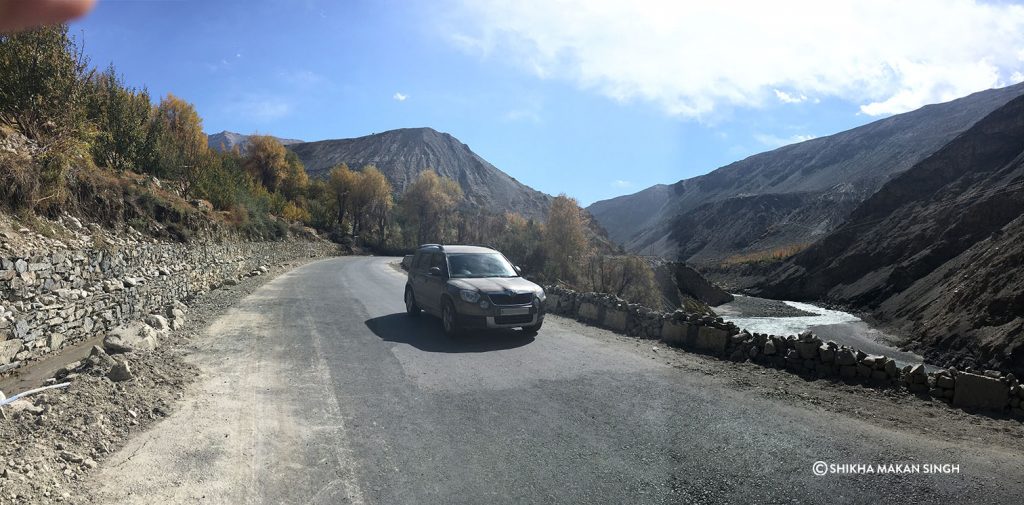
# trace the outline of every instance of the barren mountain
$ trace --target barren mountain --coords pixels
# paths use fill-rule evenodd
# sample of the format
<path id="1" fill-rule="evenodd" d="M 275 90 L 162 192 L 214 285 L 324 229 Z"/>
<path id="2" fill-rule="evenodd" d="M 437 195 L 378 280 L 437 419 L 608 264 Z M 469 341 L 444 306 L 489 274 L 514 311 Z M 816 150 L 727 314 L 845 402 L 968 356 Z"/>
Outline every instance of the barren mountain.
<path id="1" fill-rule="evenodd" d="M 879 321 L 899 330 L 909 338 L 908 344 L 935 362 L 1009 368 L 1024 375 L 1024 278 L 1018 273 L 1024 262 L 1024 96 L 997 109 L 940 150 L 893 179 L 855 209 L 844 224 L 806 250 L 787 261 L 755 290 L 760 294 L 784 299 L 825 300 L 869 312 Z"/>
<path id="2" fill-rule="evenodd" d="M 670 186 L 658 185 L 635 194 L 597 202 L 587 208 L 613 239 L 630 250 L 700 263 L 712 263 L 734 255 L 809 244 L 838 227 L 859 203 L 865 200 L 891 178 L 915 165 L 997 108 L 1024 93 L 1024 83 L 1009 87 L 981 92 L 946 103 L 926 106 L 918 110 L 883 119 L 848 131 L 787 146 L 741 160 L 702 176 L 684 180 Z"/>
<path id="3" fill-rule="evenodd" d="M 358 138 L 330 140 L 293 144 L 288 146 L 302 161 L 311 177 L 324 177 L 332 167 L 345 163 L 354 170 L 372 164 L 381 170 L 398 192 L 402 192 L 422 171 L 431 169 L 458 182 L 470 204 L 495 211 L 515 211 L 527 217 L 540 217 L 546 214 L 551 197 L 525 185 L 493 166 L 453 136 L 428 128 L 408 128 L 388 131 Z"/>
<path id="4" fill-rule="evenodd" d="M 220 151 L 228 151 L 236 147 L 243 150 L 248 143 L 249 135 L 245 135 L 225 130 L 219 133 L 208 135 L 208 144 L 210 148 Z M 274 137 L 284 145 L 294 144 L 304 142 L 301 140 L 280 138 Z"/>

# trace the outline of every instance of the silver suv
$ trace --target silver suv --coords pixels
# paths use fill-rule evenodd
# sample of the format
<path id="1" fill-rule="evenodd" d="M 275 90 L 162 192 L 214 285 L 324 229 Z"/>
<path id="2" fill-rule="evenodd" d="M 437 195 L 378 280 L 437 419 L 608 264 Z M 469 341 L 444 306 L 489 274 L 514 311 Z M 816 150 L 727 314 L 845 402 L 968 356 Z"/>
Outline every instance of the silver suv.
<path id="1" fill-rule="evenodd" d="M 537 333 L 543 324 L 545 293 L 540 286 L 521 277 L 519 268 L 512 265 L 503 254 L 491 248 L 476 246 L 427 244 L 418 248 L 411 261 L 404 297 L 408 314 L 414 316 L 424 311 L 440 317 L 446 335 L 456 336 L 469 329 L 500 328 L 521 328 L 531 334 Z"/>

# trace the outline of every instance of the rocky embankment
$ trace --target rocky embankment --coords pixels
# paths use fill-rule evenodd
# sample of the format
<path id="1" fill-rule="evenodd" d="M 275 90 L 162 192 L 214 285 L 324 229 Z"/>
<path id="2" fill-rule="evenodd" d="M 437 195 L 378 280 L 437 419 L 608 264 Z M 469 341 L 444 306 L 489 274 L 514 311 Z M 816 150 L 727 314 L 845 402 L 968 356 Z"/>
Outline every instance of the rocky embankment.
<path id="1" fill-rule="evenodd" d="M 4 232 L 4 238 L 13 244 L 17 240 L 21 254 L 0 257 L 0 375 L 8 374 L 27 364 L 75 343 L 107 334 L 119 326 L 137 321 L 175 301 L 182 300 L 225 283 L 237 282 L 239 277 L 258 270 L 262 266 L 279 264 L 299 258 L 337 254 L 337 246 L 326 242 L 231 242 L 207 244 L 153 243 L 131 238 L 78 247 L 40 237 L 25 239 L 28 229 L 17 232 Z"/>

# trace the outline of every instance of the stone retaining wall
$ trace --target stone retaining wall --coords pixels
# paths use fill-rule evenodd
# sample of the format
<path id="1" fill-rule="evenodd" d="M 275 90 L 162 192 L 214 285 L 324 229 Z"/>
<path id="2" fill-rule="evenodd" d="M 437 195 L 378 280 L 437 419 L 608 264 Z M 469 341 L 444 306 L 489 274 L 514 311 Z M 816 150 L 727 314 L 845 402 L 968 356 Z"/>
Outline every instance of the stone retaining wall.
<path id="1" fill-rule="evenodd" d="M 225 283 L 234 283 L 240 276 L 261 273 L 260 266 L 279 264 L 301 258 L 338 254 L 337 245 L 322 242 L 246 242 L 215 244 L 139 244 L 110 249 L 56 250 L 23 257 L 0 257 L 0 373 L 6 373 L 29 361 L 73 343 L 104 333 L 118 326 L 142 319 L 152 311 Z"/>
<path id="2" fill-rule="evenodd" d="M 966 409 L 1005 413 L 1024 420 L 1024 388 L 1013 375 L 999 372 L 948 369 L 930 373 L 921 364 L 898 367 L 895 361 L 885 356 L 869 355 L 854 348 L 823 340 L 809 331 L 800 335 L 781 336 L 750 333 L 721 318 L 678 311 L 666 313 L 629 303 L 612 295 L 597 293 L 582 293 L 556 286 L 547 286 L 545 307 L 548 312 L 572 318 L 637 338 L 659 340 L 667 344 L 735 361 L 748 361 L 822 379 L 858 382 L 870 387 L 905 388 L 918 396 L 934 398 Z"/>

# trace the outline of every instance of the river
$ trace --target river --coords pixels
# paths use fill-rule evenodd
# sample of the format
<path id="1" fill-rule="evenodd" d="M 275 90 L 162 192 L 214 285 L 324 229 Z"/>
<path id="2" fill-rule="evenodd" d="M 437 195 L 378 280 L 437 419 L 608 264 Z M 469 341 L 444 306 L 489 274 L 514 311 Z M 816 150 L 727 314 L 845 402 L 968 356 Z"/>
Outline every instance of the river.
<path id="1" fill-rule="evenodd" d="M 923 363 L 923 358 L 916 354 L 898 349 L 895 345 L 896 337 L 871 326 L 853 314 L 824 308 L 807 303 L 772 300 L 735 294 L 735 301 L 713 308 L 721 317 L 752 333 L 765 333 L 775 335 L 795 335 L 807 330 L 812 331 L 823 340 L 832 340 L 842 345 L 848 345 L 869 354 L 880 354 L 892 358 L 900 365 Z"/>

